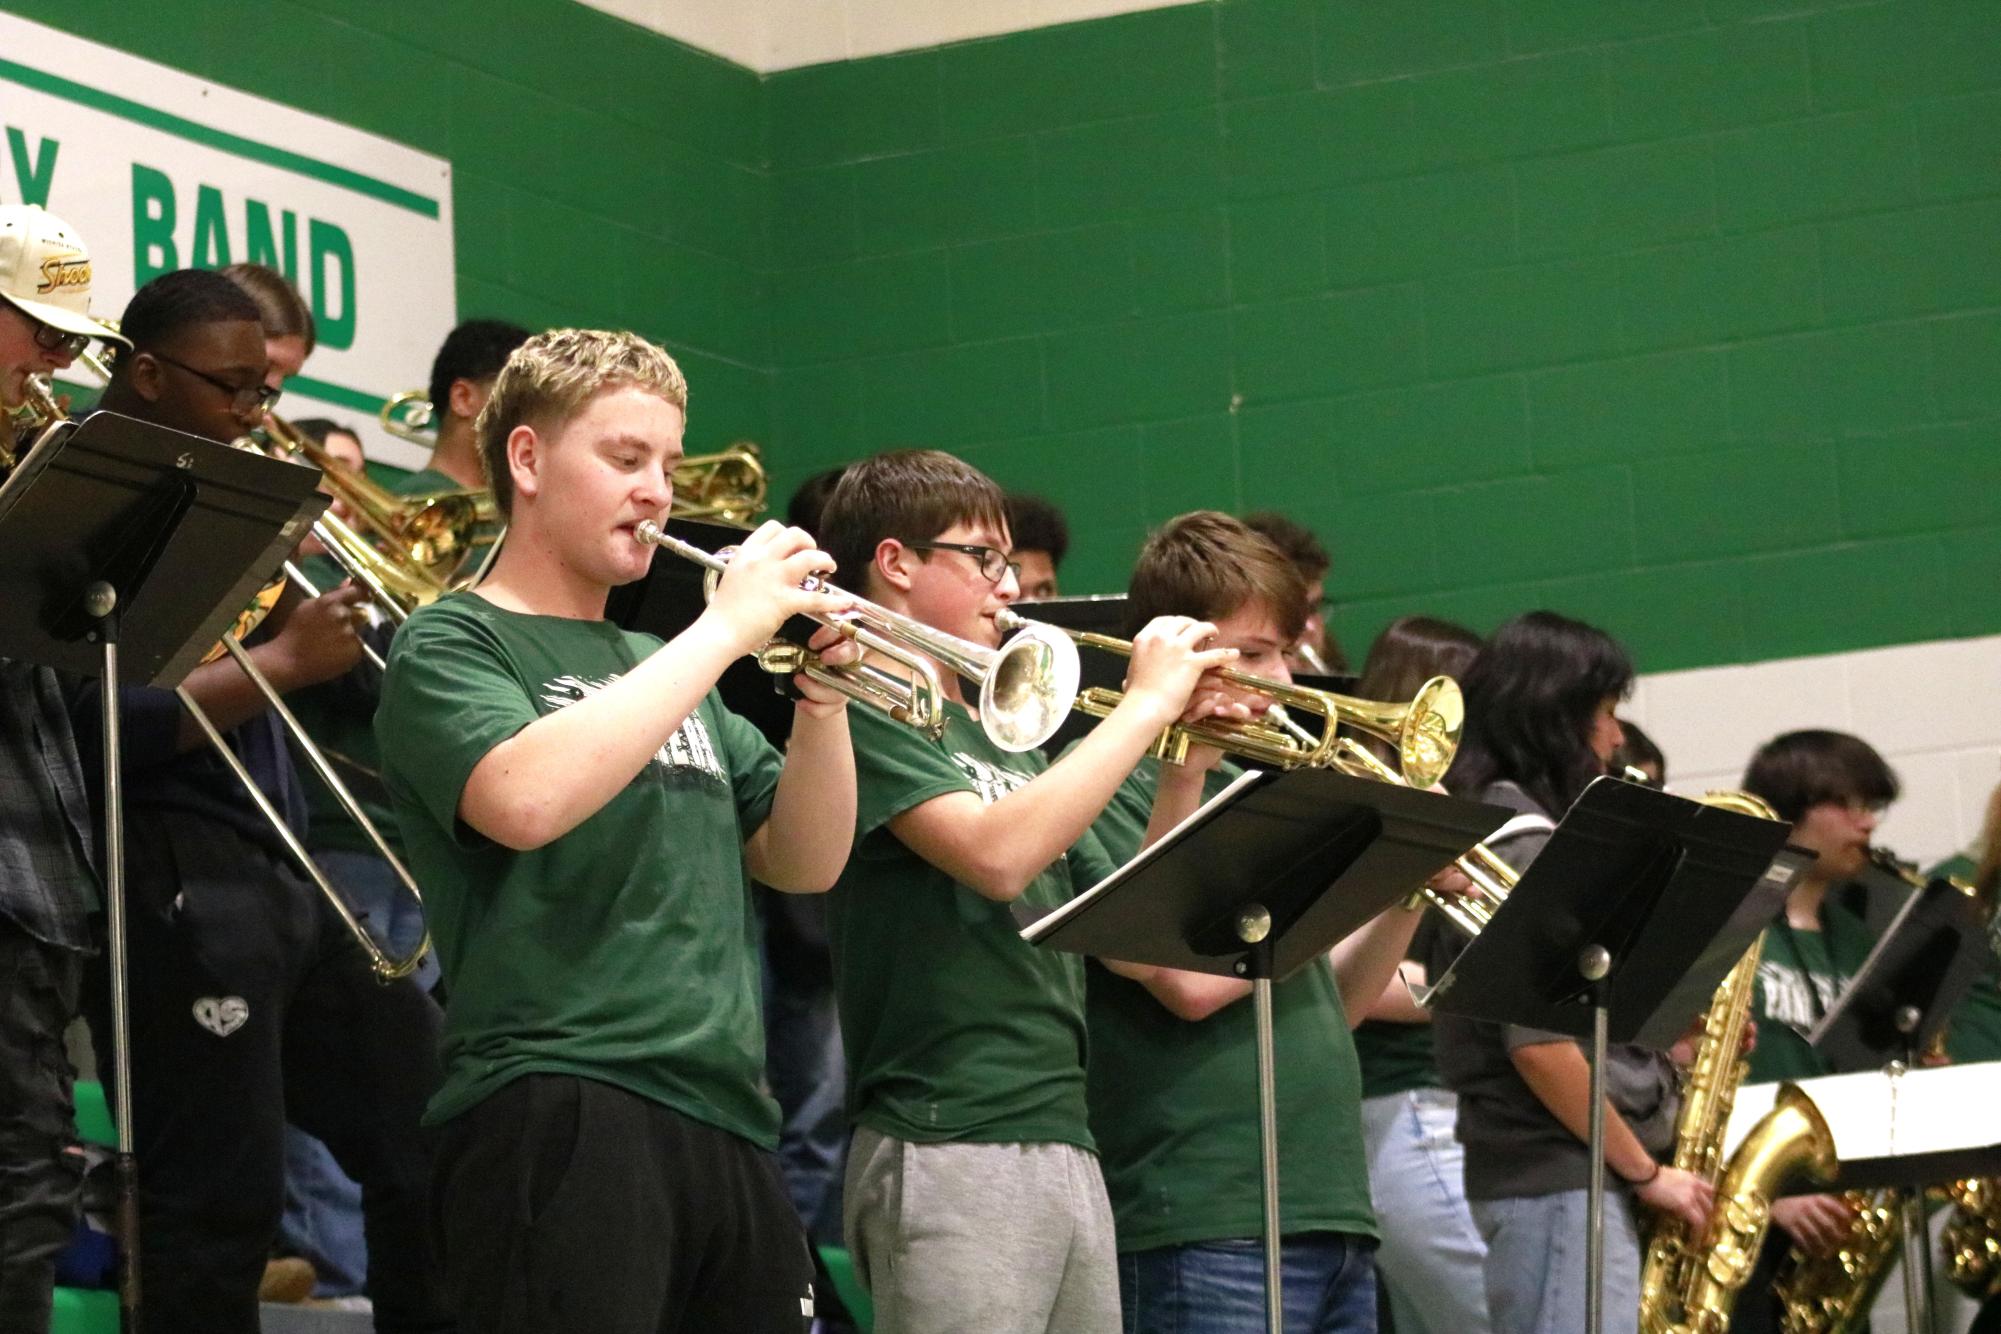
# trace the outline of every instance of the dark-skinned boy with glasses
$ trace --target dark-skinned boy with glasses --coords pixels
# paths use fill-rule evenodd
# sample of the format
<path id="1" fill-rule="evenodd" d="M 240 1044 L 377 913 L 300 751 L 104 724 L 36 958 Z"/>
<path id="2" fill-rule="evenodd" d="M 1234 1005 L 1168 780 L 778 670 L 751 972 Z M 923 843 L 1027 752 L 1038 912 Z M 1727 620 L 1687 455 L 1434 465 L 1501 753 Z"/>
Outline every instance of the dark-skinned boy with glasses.
<path id="1" fill-rule="evenodd" d="M 258 1290 L 282 1206 L 282 1132 L 287 1119 L 321 1140 L 362 1188 L 376 1329 L 437 1332 L 453 1327 L 434 1282 L 424 1211 L 430 1152 L 418 1122 L 438 1079 L 438 1008 L 408 979 L 378 984 L 365 956 L 170 690 L 125 688 L 120 695 L 126 794 L 135 1129 L 141 1177 L 142 1277 L 152 1327 L 243 1334 L 258 1330 Z M 222 274 L 189 269 L 156 277 L 134 296 L 121 323 L 132 343 L 99 404 L 104 409 L 224 443 L 257 425 L 270 398 L 264 334 L 255 302 Z M 280 692 L 336 678 L 357 662 L 361 590 L 345 586 L 309 600 L 282 599 L 248 653 Z M 268 704 L 231 658 L 197 668 L 184 683 L 296 835 L 305 832 L 300 781 Z M 100 972 L 90 991 L 91 1022 L 101 1047 L 109 1039 L 108 979 Z M 87 688 L 73 714 L 87 756 L 95 755 L 96 691 Z"/>

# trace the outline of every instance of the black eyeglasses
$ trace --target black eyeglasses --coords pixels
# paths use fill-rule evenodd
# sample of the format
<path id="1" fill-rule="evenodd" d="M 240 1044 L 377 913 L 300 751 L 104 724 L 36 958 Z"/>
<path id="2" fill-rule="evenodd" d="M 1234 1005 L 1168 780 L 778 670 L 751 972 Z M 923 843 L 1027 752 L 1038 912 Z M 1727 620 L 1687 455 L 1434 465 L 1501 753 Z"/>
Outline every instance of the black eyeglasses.
<path id="1" fill-rule="evenodd" d="M 37 346 L 44 350 L 58 353 L 72 359 L 82 354 L 92 340 L 90 335 L 70 332 L 28 316 L 35 325 L 34 340 Z"/>
<path id="2" fill-rule="evenodd" d="M 974 557 L 978 563 L 979 571 L 990 583 L 999 584 L 1006 575 L 1012 573 L 1019 583 L 1022 567 L 1019 562 L 1008 561 L 1006 554 L 990 546 L 927 541 L 912 541 L 903 543 L 909 548 L 921 550 L 946 550 L 960 552 Z"/>
<path id="3" fill-rule="evenodd" d="M 154 359 L 176 367 L 202 380 L 231 396 L 233 409 L 240 413 L 262 412 L 276 402 L 283 390 L 261 383 L 239 387 L 228 383 L 211 374 L 173 358 L 154 352 L 150 354 Z"/>

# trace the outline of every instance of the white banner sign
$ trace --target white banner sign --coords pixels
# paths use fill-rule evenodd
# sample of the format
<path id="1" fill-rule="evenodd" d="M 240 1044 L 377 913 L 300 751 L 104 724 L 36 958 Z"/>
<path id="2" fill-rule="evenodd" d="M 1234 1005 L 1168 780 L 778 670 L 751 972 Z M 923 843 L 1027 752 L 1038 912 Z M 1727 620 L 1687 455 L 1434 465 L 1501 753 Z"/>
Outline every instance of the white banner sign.
<path id="1" fill-rule="evenodd" d="M 314 310 L 319 343 L 303 374 L 288 382 L 280 411 L 295 419 L 325 415 L 363 429 L 370 458 L 421 468 L 427 451 L 379 433 L 374 416 L 384 398 L 426 382 L 432 358 L 456 320 L 451 171 L 449 161 L 12 16 L 0 13 L 0 202 L 40 204 L 68 222 L 84 239 L 93 257 L 93 311 L 115 318 L 137 287 L 163 271 L 247 261 L 268 264 L 289 276 Z"/>

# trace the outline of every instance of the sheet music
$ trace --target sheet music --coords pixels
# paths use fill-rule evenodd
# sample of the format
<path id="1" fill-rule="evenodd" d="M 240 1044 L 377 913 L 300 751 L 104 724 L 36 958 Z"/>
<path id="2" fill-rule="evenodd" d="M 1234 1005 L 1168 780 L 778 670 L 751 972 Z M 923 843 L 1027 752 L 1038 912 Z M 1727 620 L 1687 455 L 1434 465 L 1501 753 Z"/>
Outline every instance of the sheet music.
<path id="1" fill-rule="evenodd" d="M 1259 770 L 1247 770 L 1134 858 L 1105 879 L 1060 907 L 1045 914 L 1022 930 L 1021 937 L 1032 945 L 1104 894 L 1109 893 L 1131 876 L 1163 855 L 1204 823 L 1245 788 L 1263 780 L 1265 775 Z"/>

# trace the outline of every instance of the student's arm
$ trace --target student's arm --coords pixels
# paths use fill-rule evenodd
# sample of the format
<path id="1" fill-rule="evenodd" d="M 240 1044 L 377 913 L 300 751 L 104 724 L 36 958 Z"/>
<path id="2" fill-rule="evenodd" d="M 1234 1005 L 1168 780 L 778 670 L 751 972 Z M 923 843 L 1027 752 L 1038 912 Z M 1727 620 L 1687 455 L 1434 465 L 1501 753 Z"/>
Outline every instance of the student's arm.
<path id="1" fill-rule="evenodd" d="M 1694 1174 L 1655 1162 L 1623 1118 L 1608 1102 L 1605 1109 L 1605 1157 L 1608 1168 L 1632 1186 L 1637 1197 L 1651 1208 L 1677 1216 L 1697 1228 L 1704 1226 L 1713 1203 L 1713 1187 Z M 1510 1058 L 1526 1084 L 1555 1119 L 1580 1141 L 1589 1141 L 1589 1065 L 1576 1043 L 1567 1039 L 1516 1046 L 1510 1050 Z"/>
<path id="2" fill-rule="evenodd" d="M 1429 1025 L 1432 1021 L 1432 1011 L 1416 1003 L 1412 993 L 1414 989 L 1428 984 L 1427 970 L 1423 964 L 1407 959 L 1400 964 L 1388 984 L 1364 1014 L 1362 1019 L 1413 1025 Z"/>
<path id="3" fill-rule="evenodd" d="M 280 694 L 339 678 L 360 660 L 361 645 L 354 615 L 370 595 L 356 585 L 343 585 L 311 599 L 300 599 L 289 589 L 271 615 L 278 632 L 246 649 L 247 655 Z M 227 655 L 197 668 L 181 683 L 220 731 L 226 731 L 268 710 L 268 702 L 232 657 Z M 207 744 L 199 727 L 183 709 L 176 739 L 177 750 L 184 753 Z"/>
<path id="4" fill-rule="evenodd" d="M 803 532 L 770 522 L 751 535 L 735 553 L 711 603 L 694 624 L 609 686 L 532 722 L 489 751 L 473 769 L 461 793 L 456 814 L 468 827 L 516 852 L 536 849 L 570 832 L 603 807 L 627 785 L 694 710 L 730 662 L 766 641 L 791 614 L 826 616 L 850 606 L 852 600 L 803 590 L 801 583 L 833 563 Z"/>
<path id="5" fill-rule="evenodd" d="M 856 821 L 856 770 L 847 721 L 846 697 L 818 683 L 800 677 L 799 688 L 804 697 L 796 706 L 786 757 L 768 818 L 745 840 L 746 861 L 755 880 L 784 892 L 824 892 L 836 882 L 850 854 Z M 823 629 L 809 644 L 818 650 L 839 642 L 833 630 Z M 824 660 L 837 661 L 830 652 Z"/>
<path id="6" fill-rule="evenodd" d="M 971 792 L 951 792 L 923 802 L 889 819 L 888 829 L 922 858 L 987 898 L 1004 902 L 1017 898 L 1043 869 L 1063 855 L 1094 821 L 1161 731 L 1180 716 L 1202 671 L 1234 661 L 1235 650 L 1197 648 L 1215 634 L 1213 625 L 1167 616 L 1150 623 L 1138 636 L 1123 701 L 1052 768 L 989 805 Z"/>
<path id="7" fill-rule="evenodd" d="M 1333 946 L 1330 955 L 1341 1000 L 1351 1028 L 1359 1024 L 1394 979 L 1423 915 L 1422 909 L 1407 909 L 1399 905 L 1390 907 Z"/>

